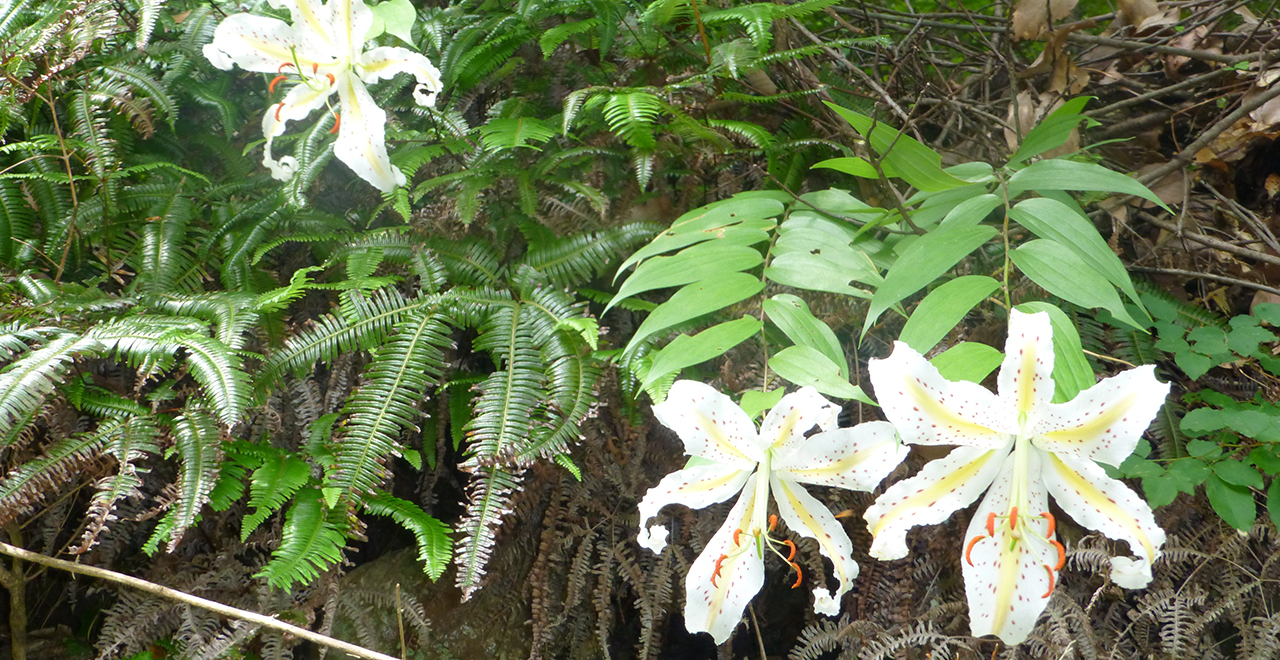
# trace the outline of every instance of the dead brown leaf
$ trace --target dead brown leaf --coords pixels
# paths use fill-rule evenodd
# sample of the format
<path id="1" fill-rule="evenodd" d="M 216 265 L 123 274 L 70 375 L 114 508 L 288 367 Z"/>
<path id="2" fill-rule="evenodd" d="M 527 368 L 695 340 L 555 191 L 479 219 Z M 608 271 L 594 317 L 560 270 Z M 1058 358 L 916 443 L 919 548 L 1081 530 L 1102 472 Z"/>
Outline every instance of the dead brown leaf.
<path id="1" fill-rule="evenodd" d="M 1067 16 L 1076 5 L 1079 0 L 1019 0 L 1013 12 L 1012 21 L 1013 40 L 1030 40 L 1039 38 L 1050 29 L 1052 21 L 1059 20 Z"/>
<path id="2" fill-rule="evenodd" d="M 1145 20 L 1157 13 L 1158 9 L 1158 3 L 1154 0 L 1119 0 L 1119 12 L 1124 24 L 1138 26 L 1142 24 Z"/>

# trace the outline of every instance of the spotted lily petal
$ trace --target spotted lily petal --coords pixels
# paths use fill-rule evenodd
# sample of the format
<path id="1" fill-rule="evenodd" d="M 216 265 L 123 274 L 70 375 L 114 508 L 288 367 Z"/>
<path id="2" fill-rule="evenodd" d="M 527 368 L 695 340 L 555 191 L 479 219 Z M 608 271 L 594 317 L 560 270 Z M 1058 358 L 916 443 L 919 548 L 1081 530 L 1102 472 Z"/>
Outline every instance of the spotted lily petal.
<path id="1" fill-rule="evenodd" d="M 1010 451 L 1010 444 L 995 449 L 985 449 L 974 447 L 958 447 L 945 457 L 929 462 L 916 476 L 894 484 L 869 507 L 864 515 L 874 539 L 869 553 L 874 557 L 886 560 L 907 556 L 906 533 L 914 526 L 940 523 L 947 519 L 952 513 L 976 500 L 996 477 Z"/>
<path id="2" fill-rule="evenodd" d="M 666 401 L 653 407 L 653 411 L 658 421 L 675 431 L 685 445 L 686 453 L 740 469 L 751 470 L 763 456 L 756 429 L 750 418 L 726 396 L 708 385 L 694 381 L 681 380 L 674 383 L 670 389 Z"/>
<path id="3" fill-rule="evenodd" d="M 702 508 L 728 499 L 741 490 L 751 472 L 716 463 L 691 467 L 671 473 L 647 492 L 639 505 L 640 528 L 638 543 L 658 554 L 665 547 L 668 530 L 658 524 L 648 528 L 645 524 L 667 504 L 682 504 L 692 508 Z"/>
<path id="4" fill-rule="evenodd" d="M 725 642 L 742 618 L 743 611 L 752 598 L 759 592 L 764 580 L 764 564 L 756 538 L 738 534 L 739 545 L 735 543 L 735 531 L 747 528 L 755 514 L 758 475 L 753 475 L 746 481 L 742 494 L 730 512 L 725 522 L 691 566 L 685 582 L 686 592 L 685 625 L 690 632 L 709 632 L 717 644 Z"/>
<path id="5" fill-rule="evenodd" d="M 840 408 L 821 396 L 814 387 L 805 387 L 797 391 L 786 395 L 768 413 L 762 423 L 759 435 L 762 448 L 786 451 L 804 442 L 807 433 L 815 427 L 826 430 L 834 427 Z"/>
<path id="6" fill-rule="evenodd" d="M 315 48 L 315 52 L 326 52 L 335 57 L 340 57 L 346 46 L 346 42 L 335 42 L 330 27 L 331 10 L 319 0 L 278 0 L 272 3 L 276 8 L 287 8 L 290 12 L 294 28 L 304 35 Z"/>
<path id="7" fill-rule="evenodd" d="M 775 473 L 786 479 L 802 483 L 838 487 L 852 490 L 871 491 L 909 454 L 909 448 L 898 441 L 892 425 L 886 422 L 869 422 L 850 428 L 845 428 L 814 434 L 778 456 L 772 464 Z"/>
<path id="8" fill-rule="evenodd" d="M 896 342 L 890 358 L 869 360 L 868 372 L 883 411 L 906 443 L 931 445 L 961 445 L 990 449 L 1008 444 L 1007 434 L 1016 432 L 1016 417 L 989 391 L 974 383 L 948 381 L 921 355 L 902 342 Z"/>
<path id="9" fill-rule="evenodd" d="M 1040 421 L 1041 435 L 1034 441 L 1040 448 L 1057 453 L 1085 458 L 1116 466 L 1132 454 L 1143 433 L 1169 393 L 1170 385 L 1156 380 L 1153 365 L 1146 365 L 1100 381 L 1068 403 L 1047 405 Z"/>
<path id="10" fill-rule="evenodd" d="M 1045 484 L 1053 498 L 1077 522 L 1114 539 L 1127 541 L 1137 560 L 1113 561 L 1112 580 L 1125 588 L 1144 588 L 1151 580 L 1150 565 L 1159 556 L 1166 534 L 1156 523 L 1150 506 L 1123 483 L 1107 476 L 1100 466 L 1087 459 L 1064 454 L 1049 454 L 1042 471 Z"/>
<path id="11" fill-rule="evenodd" d="M 273 139 L 284 132 L 287 121 L 304 119 L 315 109 L 324 105 L 328 97 L 332 92 L 332 88 L 314 79 L 308 83 L 299 84 L 290 89 L 283 101 L 268 108 L 262 119 L 262 130 L 267 139 L 265 144 L 263 164 L 271 171 L 273 178 L 280 180 L 289 180 L 298 166 L 296 159 L 287 156 L 275 161 L 272 154 Z"/>
<path id="12" fill-rule="evenodd" d="M 229 71 L 235 64 L 246 70 L 267 73 L 278 73 L 284 62 L 304 67 L 327 65 L 335 59 L 316 46 L 315 42 L 304 30 L 299 30 L 277 19 L 247 14 L 235 14 L 223 20 L 215 29 L 214 40 L 203 48 L 203 54 L 218 68 Z"/>
<path id="13" fill-rule="evenodd" d="M 387 192 L 406 182 L 406 178 L 400 170 L 391 164 L 386 150 L 385 139 L 386 113 L 377 105 L 359 78 L 353 75 L 344 75 L 337 81 L 341 103 L 339 136 L 334 146 L 334 154 L 358 175 L 382 191 Z"/>
<path id="14" fill-rule="evenodd" d="M 815 589 L 815 610 L 830 615 L 837 614 L 840 597 L 852 587 L 852 580 L 858 575 L 859 567 L 852 555 L 852 544 L 845 530 L 824 505 L 809 494 L 802 486 L 783 478 L 775 473 L 771 477 L 771 484 L 781 517 L 789 528 L 800 535 L 817 541 L 821 553 L 833 562 L 839 586 L 835 594 L 830 594 L 824 586 Z"/>
<path id="15" fill-rule="evenodd" d="M 971 628 L 974 635 L 995 634 L 1008 644 L 1018 644 L 1026 638 L 1046 606 L 1056 580 L 1060 555 L 1047 518 L 1038 515 L 1047 511 L 1047 492 L 1039 480 L 1020 480 L 1020 468 L 1025 467 L 1028 474 L 1038 474 L 1043 455 L 1028 447 L 1025 466 L 1015 466 L 1017 454 L 1007 456 L 996 480 L 978 508 L 966 532 L 966 551 L 962 569 L 970 611 Z"/>
<path id="16" fill-rule="evenodd" d="M 363 81 L 371 84 L 379 80 L 389 78 L 399 73 L 411 73 L 419 83 L 415 86 L 414 97 L 420 106 L 432 106 L 438 93 L 443 89 L 440 71 L 423 55 L 401 47 L 379 47 L 368 51 L 362 55 L 359 69 Z"/>
<path id="17" fill-rule="evenodd" d="M 1051 321 L 1047 313 L 1025 314 L 1015 309 L 1011 311 L 1004 358 L 997 380 L 1002 409 L 1015 411 L 1019 418 L 1031 417 L 1052 400 L 1055 388 L 1051 377 L 1054 363 Z"/>
<path id="18" fill-rule="evenodd" d="M 373 23 L 373 11 L 360 0 L 329 0 L 327 7 L 330 13 L 330 17 L 327 23 L 331 41 L 338 52 L 338 57 L 349 57 L 353 62 L 357 60 L 363 47 L 365 37 Z"/>

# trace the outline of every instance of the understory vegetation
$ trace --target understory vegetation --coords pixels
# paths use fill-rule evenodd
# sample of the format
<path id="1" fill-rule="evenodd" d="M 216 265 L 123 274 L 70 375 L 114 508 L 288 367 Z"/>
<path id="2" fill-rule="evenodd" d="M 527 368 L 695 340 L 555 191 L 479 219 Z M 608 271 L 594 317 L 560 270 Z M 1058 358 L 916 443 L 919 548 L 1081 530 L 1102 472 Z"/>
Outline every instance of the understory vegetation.
<path id="1" fill-rule="evenodd" d="M 261 70 L 219 65 L 209 46 L 241 12 L 303 28 L 299 2 L 12 0 L 0 4 L 0 536 L 9 546 L 133 576 L 403 658 L 1272 658 L 1280 655 L 1280 222 L 1280 9 L 1275 1 L 1195 0 L 388 0 L 372 6 L 373 29 L 345 36 L 366 53 L 421 53 L 434 67 L 342 79 L 291 54 Z M 917 446 L 877 491 L 814 490 L 848 533 L 861 571 L 834 618 L 815 614 L 795 578 L 829 575 L 819 543 L 782 528 L 796 563 L 766 562 L 767 581 L 728 643 L 686 632 L 684 578 L 732 504 L 663 510 L 671 543 L 655 554 L 637 544 L 638 504 L 661 477 L 687 465 L 680 439 L 652 415 L 678 378 L 710 383 L 756 418 L 806 385 L 841 405 L 840 426 L 883 419 L 866 367 L 902 341 L 950 380 L 994 384 L 1013 310 L 1048 313 L 1053 325 L 1055 402 L 1068 401 L 1102 378 L 1148 364 L 1173 390 L 1132 457 L 1104 468 L 1147 500 L 1168 537 L 1146 589 L 1122 589 L 1105 576 L 1127 546 L 1059 515 L 1066 564 L 1037 627 L 1022 645 L 971 635 L 961 566 L 971 510 L 909 534 L 907 559 L 876 561 L 863 515 L 880 493 L 943 454 Z M 341 654 L 288 634 L 148 593 L 72 575 L 7 554 L 0 562 L 0 658 L 306 658 Z M 384 129 L 386 153 L 355 166 L 347 139 Z M 338 91 L 297 113 L 293 95 L 326 86 Z M 382 186 L 361 170 L 385 162 L 404 184 Z M 358 124 L 370 108 L 387 119 Z"/>

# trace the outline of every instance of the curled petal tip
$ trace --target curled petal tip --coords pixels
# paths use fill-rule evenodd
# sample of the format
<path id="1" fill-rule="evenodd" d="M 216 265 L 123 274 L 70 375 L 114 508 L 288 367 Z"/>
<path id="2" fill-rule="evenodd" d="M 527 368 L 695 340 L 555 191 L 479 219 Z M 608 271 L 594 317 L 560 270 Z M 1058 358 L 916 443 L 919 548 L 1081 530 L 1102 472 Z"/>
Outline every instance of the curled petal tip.
<path id="1" fill-rule="evenodd" d="M 667 544 L 667 539 L 669 535 L 669 530 L 659 524 L 648 528 L 643 528 L 638 536 L 638 544 L 657 554 L 661 553 Z"/>
<path id="2" fill-rule="evenodd" d="M 826 588 L 822 587 L 814 588 L 814 608 L 815 612 L 829 616 L 835 616 L 839 614 L 840 610 L 840 604 L 838 599 L 834 598 Z"/>
<path id="3" fill-rule="evenodd" d="M 433 106 L 440 91 L 423 84 L 419 84 L 415 86 L 413 94 L 416 102 L 420 105 L 429 107 Z"/>
<path id="4" fill-rule="evenodd" d="M 1116 585 L 1130 589 L 1137 589 L 1144 588 L 1152 581 L 1151 564 L 1144 559 L 1134 559 L 1126 557 L 1115 557 L 1111 559 L 1112 567 L 1111 579 Z"/>
<path id="5" fill-rule="evenodd" d="M 264 158 L 262 164 L 268 168 L 273 178 L 282 181 L 287 181 L 291 179 L 297 168 L 297 162 L 295 158 L 288 156 L 283 156 L 278 161 L 268 157 Z"/>

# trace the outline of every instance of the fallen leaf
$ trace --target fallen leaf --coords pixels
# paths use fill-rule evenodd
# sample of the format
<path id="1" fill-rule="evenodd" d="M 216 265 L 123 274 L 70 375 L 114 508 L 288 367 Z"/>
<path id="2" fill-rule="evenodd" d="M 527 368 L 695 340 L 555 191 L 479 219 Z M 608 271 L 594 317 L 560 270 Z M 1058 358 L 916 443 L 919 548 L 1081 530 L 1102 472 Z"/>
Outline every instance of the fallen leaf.
<path id="1" fill-rule="evenodd" d="M 1269 174 L 1264 183 L 1264 186 L 1269 198 L 1274 198 L 1280 191 L 1280 174 L 1274 173 Z"/>
<path id="2" fill-rule="evenodd" d="M 1020 145 L 1020 136 L 1024 136 L 1035 126 L 1037 115 L 1037 105 L 1030 92 L 1025 91 L 1018 94 L 1014 102 L 1010 103 L 1006 118 L 1006 126 L 1004 130 L 1005 139 L 1011 153 L 1016 152 Z M 1018 116 L 1015 122 L 1015 108 Z M 1017 126 L 1017 132 L 1012 128 Z"/>
<path id="3" fill-rule="evenodd" d="M 1141 25 L 1144 21 L 1157 13 L 1158 7 L 1156 0 L 1119 0 L 1119 12 L 1125 24 L 1137 26 Z"/>
<path id="4" fill-rule="evenodd" d="M 1014 40 L 1026 40 L 1037 39 L 1050 29 L 1052 21 L 1059 20 L 1067 16 L 1076 5 L 1079 0 L 1019 0 L 1012 16 L 1012 28 Z"/>

